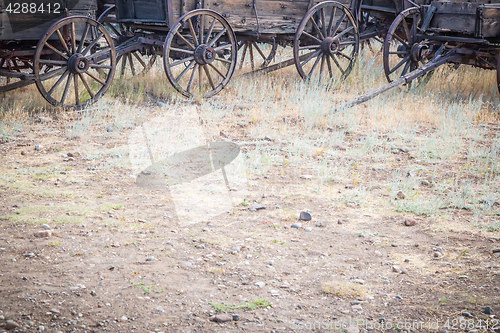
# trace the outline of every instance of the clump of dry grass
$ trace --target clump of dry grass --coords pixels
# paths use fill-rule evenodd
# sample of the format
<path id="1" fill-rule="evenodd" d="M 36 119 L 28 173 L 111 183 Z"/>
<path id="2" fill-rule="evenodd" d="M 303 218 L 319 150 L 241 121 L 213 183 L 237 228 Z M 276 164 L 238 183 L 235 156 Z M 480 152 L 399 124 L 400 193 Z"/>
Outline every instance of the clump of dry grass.
<path id="1" fill-rule="evenodd" d="M 207 269 L 207 272 L 212 273 L 217 275 L 222 274 L 225 272 L 223 268 L 219 267 L 212 267 Z"/>
<path id="2" fill-rule="evenodd" d="M 327 282 L 322 285 L 322 289 L 324 293 L 328 294 L 332 294 L 341 297 L 349 296 L 352 297 L 361 297 L 365 295 L 366 291 L 364 286 L 359 284 L 346 281 L 330 281 L 332 282 Z"/>

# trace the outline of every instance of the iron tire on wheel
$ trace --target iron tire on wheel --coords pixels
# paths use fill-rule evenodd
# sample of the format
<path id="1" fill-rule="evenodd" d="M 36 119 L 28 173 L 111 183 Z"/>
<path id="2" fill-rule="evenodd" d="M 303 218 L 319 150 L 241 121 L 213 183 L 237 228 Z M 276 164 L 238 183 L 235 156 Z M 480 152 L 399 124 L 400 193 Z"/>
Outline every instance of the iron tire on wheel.
<path id="1" fill-rule="evenodd" d="M 357 25 L 352 15 L 347 7 L 335 1 L 326 1 L 318 4 L 310 9 L 303 18 L 298 27 L 295 35 L 293 49 L 294 59 L 295 65 L 301 77 L 305 79 L 310 79 L 314 76 L 319 76 L 320 80 L 324 72 L 328 69 L 329 79 L 338 78 L 343 81 L 350 73 L 356 61 L 359 49 L 359 35 Z M 305 30 L 311 28 L 310 32 Z"/>
<path id="2" fill-rule="evenodd" d="M 93 19 L 83 16 L 72 16 L 60 20 L 53 24 L 42 37 L 37 46 L 34 57 L 34 65 L 35 83 L 42 96 L 51 104 L 65 108 L 78 107 L 84 107 L 98 100 L 108 89 L 112 82 L 116 64 L 114 44 L 109 34 L 103 26 Z M 55 83 L 49 79 L 41 80 L 42 76 L 57 79 Z M 84 27 L 81 35 L 76 33 L 80 27 Z"/>
<path id="3" fill-rule="evenodd" d="M 233 30 L 225 19 L 220 15 L 212 10 L 198 9 L 185 14 L 176 21 L 171 28 L 165 41 L 163 53 L 164 68 L 168 79 L 175 89 L 185 96 L 190 98 L 197 94 L 207 99 L 217 94 L 228 84 L 235 69 L 237 60 L 237 41 Z M 198 92 L 192 93 L 193 86 L 197 88 Z M 177 68 L 180 72 L 176 73 Z"/>
<path id="4" fill-rule="evenodd" d="M 132 76 L 146 74 L 152 67 L 157 59 L 157 55 L 143 55 L 137 50 L 125 53 L 118 56 L 116 68 L 119 69 L 118 73 L 119 77 L 127 78 L 128 71 L 129 69 Z M 136 31 L 132 28 L 116 22 L 116 6 L 114 5 L 104 11 L 99 17 L 97 21 L 106 27 L 112 32 L 111 36 L 118 41 L 122 37 L 132 37 Z M 139 70 L 135 70 L 137 66 Z"/>

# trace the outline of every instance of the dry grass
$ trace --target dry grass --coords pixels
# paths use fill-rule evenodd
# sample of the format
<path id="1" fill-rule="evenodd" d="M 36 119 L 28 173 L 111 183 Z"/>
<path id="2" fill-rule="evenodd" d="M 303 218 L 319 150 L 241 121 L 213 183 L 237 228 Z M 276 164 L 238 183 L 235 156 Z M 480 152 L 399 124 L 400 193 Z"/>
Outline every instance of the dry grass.
<path id="1" fill-rule="evenodd" d="M 327 282 L 322 285 L 322 289 L 324 293 L 328 294 L 332 294 L 341 297 L 361 297 L 365 295 L 366 291 L 364 286 L 359 284 L 346 281 L 330 281 L 332 282 Z"/>
<path id="2" fill-rule="evenodd" d="M 225 272 L 223 268 L 219 267 L 210 267 L 212 268 L 208 268 L 207 271 L 208 272 L 212 273 L 217 275 L 222 274 Z"/>

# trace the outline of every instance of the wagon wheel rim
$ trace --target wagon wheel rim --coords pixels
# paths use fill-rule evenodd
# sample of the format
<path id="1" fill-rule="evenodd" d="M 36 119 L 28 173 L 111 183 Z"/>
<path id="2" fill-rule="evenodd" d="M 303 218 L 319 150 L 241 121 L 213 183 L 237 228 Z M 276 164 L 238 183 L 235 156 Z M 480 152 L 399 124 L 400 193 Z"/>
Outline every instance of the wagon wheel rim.
<path id="1" fill-rule="evenodd" d="M 157 58 L 157 54 L 144 55 L 137 50 L 122 54 L 117 57 L 117 66 L 119 78 L 126 78 L 130 76 L 125 74 L 131 74 L 131 76 L 146 74 L 153 66 Z M 97 21 L 103 25 L 110 33 L 110 35 L 115 42 L 115 47 L 118 47 L 119 39 L 121 37 L 134 35 L 134 31 L 133 28 L 117 22 L 116 13 L 116 6 L 113 5 L 101 14 Z"/>
<path id="2" fill-rule="evenodd" d="M 112 82 L 116 67 L 115 50 L 113 41 L 104 27 L 93 19 L 82 16 L 73 16 L 58 21 L 49 28 L 37 45 L 34 57 L 34 65 L 35 83 L 42 96 L 51 104 L 65 108 L 84 107 L 98 100 L 108 89 Z"/>
<path id="3" fill-rule="evenodd" d="M 385 75 L 389 83 L 423 66 L 431 59 L 435 56 L 436 45 L 429 44 L 426 40 L 418 36 L 420 29 L 421 22 L 422 22 L 420 9 L 415 7 L 402 11 L 396 18 L 391 25 L 384 40 L 383 51 L 383 63 Z M 420 78 L 419 82 L 424 82 L 429 80 L 432 75 L 430 71 L 425 77 Z"/>
<path id="4" fill-rule="evenodd" d="M 229 82 L 236 66 L 237 54 L 237 44 L 235 35 L 228 22 L 220 15 L 210 10 L 198 9 L 184 15 L 176 21 L 170 30 L 165 41 L 163 56 L 164 68 L 168 79 L 177 91 L 187 97 L 198 95 L 204 98 L 209 98 L 220 92 Z"/>
<path id="5" fill-rule="evenodd" d="M 335 79 L 343 80 L 350 74 L 358 56 L 359 48 L 359 35 L 357 25 L 352 15 L 348 9 L 340 3 L 334 2 L 324 2 L 315 6 L 309 10 L 300 23 L 295 35 L 293 48 L 295 65 L 301 77 L 308 80 L 316 76 L 320 81 L 325 77 L 330 80 Z"/>
<path id="6" fill-rule="evenodd" d="M 239 60 L 239 65 L 238 69 L 242 71 L 244 63 L 249 61 L 250 65 L 251 71 L 261 68 L 267 67 L 274 59 L 276 54 L 277 46 L 276 42 L 269 43 L 272 49 L 264 49 L 257 43 L 253 41 L 242 41 L 238 43 L 238 50 L 241 56 Z"/>

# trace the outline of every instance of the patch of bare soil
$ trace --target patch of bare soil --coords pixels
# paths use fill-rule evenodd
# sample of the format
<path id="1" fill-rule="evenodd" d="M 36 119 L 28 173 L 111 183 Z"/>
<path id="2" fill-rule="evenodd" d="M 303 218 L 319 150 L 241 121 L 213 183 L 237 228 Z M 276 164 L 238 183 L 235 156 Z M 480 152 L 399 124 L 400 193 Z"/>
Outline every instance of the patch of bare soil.
<path id="1" fill-rule="evenodd" d="M 457 209 L 445 214 L 428 217 L 396 212 L 382 204 L 390 196 L 384 186 L 391 181 L 390 168 L 403 168 L 411 162 L 404 149 L 393 154 L 384 166 L 375 167 L 361 157 L 355 183 L 330 183 L 315 191 L 315 174 L 310 177 L 304 165 L 291 164 L 273 165 L 261 175 L 249 173 L 247 198 L 240 204 L 197 223 L 185 223 L 176 211 L 170 191 L 139 188 L 126 167 L 114 165 L 117 147 L 126 146 L 129 132 L 71 139 L 66 138 L 64 120 L 49 123 L 33 123 L 23 135 L 1 145 L 0 216 L 0 331 L 29 332 L 291 332 L 305 331 L 372 332 L 439 332 L 500 332 L 500 260 L 493 250 L 500 248 L 499 232 L 481 233 L 471 226 L 471 212 Z M 278 146 L 282 143 L 248 137 L 243 125 L 223 130 L 224 137 L 240 145 L 242 155 L 256 143 Z M 347 198 L 363 183 L 379 184 L 368 188 L 365 201 L 331 199 L 337 197 Z M 82 146 L 102 148 L 103 154 L 97 158 L 87 158 Z M 352 133 L 338 150 L 339 155 L 358 142 L 356 134 Z M 437 178 L 455 166 L 451 162 L 439 168 Z M 298 220 L 300 211 L 307 211 L 313 216 L 310 221 Z M 248 210 L 259 204 L 265 209 Z"/>

